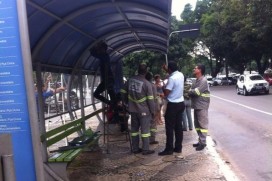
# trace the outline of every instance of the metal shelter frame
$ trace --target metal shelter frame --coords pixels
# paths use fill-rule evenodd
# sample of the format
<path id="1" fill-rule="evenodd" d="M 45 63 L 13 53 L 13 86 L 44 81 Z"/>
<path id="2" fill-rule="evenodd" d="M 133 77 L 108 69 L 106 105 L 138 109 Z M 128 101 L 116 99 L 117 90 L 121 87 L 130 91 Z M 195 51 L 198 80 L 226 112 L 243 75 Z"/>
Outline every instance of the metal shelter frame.
<path id="1" fill-rule="evenodd" d="M 32 53 L 32 61 L 33 65 L 41 64 L 42 71 L 54 72 L 71 73 L 75 69 L 80 70 L 87 74 L 91 71 L 95 71 L 98 66 L 97 60 L 93 57 L 89 56 L 89 50 L 97 41 L 104 40 L 108 43 L 112 63 L 117 62 L 125 55 L 131 52 L 144 49 L 155 50 L 163 53 L 167 53 L 167 42 L 169 31 L 171 0 L 151 0 L 147 1 L 139 0 L 110 0 L 106 1 L 96 0 L 82 0 L 77 2 L 70 0 L 49 0 L 45 1 L 35 0 L 26 0 L 30 38 L 30 42 Z"/>
<path id="2" fill-rule="evenodd" d="M 89 75 L 99 75 L 98 67 L 100 61 L 90 55 L 89 51 L 98 41 L 103 40 L 109 45 L 108 52 L 110 54 L 112 67 L 116 78 L 115 83 L 117 90 L 121 88 L 123 80 L 122 69 L 122 58 L 129 53 L 140 50 L 151 50 L 166 54 L 168 45 L 168 37 L 170 30 L 171 10 L 172 0 L 81 0 L 77 1 L 71 0 L 17 0 L 19 3 L 18 11 L 25 8 L 27 16 L 23 18 L 28 21 L 22 25 L 24 31 L 20 34 L 27 34 L 22 41 L 24 42 L 26 55 L 24 59 L 27 60 L 27 72 L 26 80 L 28 87 L 30 87 L 33 80 L 29 71 L 31 66 L 36 73 L 37 83 L 39 90 L 39 110 L 43 110 L 42 99 L 42 79 L 41 72 L 48 72 L 69 74 L 71 76 L 68 85 L 68 98 L 71 87 L 71 82 L 74 76 Z M 33 126 L 34 144 L 36 144 L 36 150 L 40 150 L 37 137 L 45 131 L 44 118 L 43 111 L 40 111 L 39 116 L 41 120 L 40 125 L 37 125 L 37 115 L 31 115 L 31 125 Z M 35 152 L 37 160 L 36 165 L 37 178 L 44 181 L 43 172 L 44 169 L 58 179 L 57 175 L 45 165 L 41 164 L 46 158 L 46 149 L 42 148 L 43 156 L 39 158 L 39 151 Z M 80 86 L 80 104 L 83 105 L 83 101 L 82 84 Z M 81 116 L 84 116 L 84 107 L 81 105 Z M 28 97 L 35 91 L 29 88 Z M 40 133 L 36 130 L 40 127 Z M 36 102 L 33 99 L 29 102 Z M 31 54 L 27 54 L 30 49 Z M 68 108 L 70 103 L 68 99 Z"/>

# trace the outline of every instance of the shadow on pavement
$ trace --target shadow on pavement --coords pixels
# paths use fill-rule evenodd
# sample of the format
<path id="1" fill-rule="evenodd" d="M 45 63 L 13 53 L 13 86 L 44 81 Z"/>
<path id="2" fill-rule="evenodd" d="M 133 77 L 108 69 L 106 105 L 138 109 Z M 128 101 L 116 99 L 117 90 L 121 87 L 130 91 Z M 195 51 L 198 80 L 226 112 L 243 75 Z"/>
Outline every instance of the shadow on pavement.
<path id="1" fill-rule="evenodd" d="M 202 151 L 198 152 L 191 146 L 197 139 L 197 135 L 195 131 L 190 131 L 184 132 L 183 149 L 182 154 L 183 158 L 179 158 L 175 155 L 165 156 L 158 156 L 158 152 L 164 149 L 165 143 L 165 138 L 164 125 L 159 125 L 157 135 L 158 145 L 151 145 L 150 148 L 156 150 L 155 154 L 145 156 L 141 154 L 131 154 L 130 149 L 129 142 L 121 141 L 108 143 L 109 153 L 106 152 L 106 146 L 102 144 L 103 137 L 100 138 L 99 144 L 96 148 L 92 148 L 92 150 L 84 152 L 73 161 L 68 167 L 68 173 L 71 181 L 145 181 L 149 180 L 160 181 L 178 181 L 186 180 L 191 181 L 208 180 L 225 181 L 226 179 L 207 148 Z M 121 135 L 112 137 L 118 137 L 118 139 Z"/>

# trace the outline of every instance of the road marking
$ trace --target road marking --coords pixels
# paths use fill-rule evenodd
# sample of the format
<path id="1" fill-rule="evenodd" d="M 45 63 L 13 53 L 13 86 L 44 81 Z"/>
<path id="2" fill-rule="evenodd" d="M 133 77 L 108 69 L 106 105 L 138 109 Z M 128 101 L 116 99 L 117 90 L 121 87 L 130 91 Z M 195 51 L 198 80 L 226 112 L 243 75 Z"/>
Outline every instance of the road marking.
<path id="1" fill-rule="evenodd" d="M 207 136 L 207 147 L 209 151 L 209 152 L 213 157 L 214 161 L 216 162 L 219 167 L 219 169 L 223 174 L 227 181 L 238 181 L 240 180 L 232 170 L 230 166 L 231 165 L 226 164 L 226 163 L 221 157 L 213 145 L 215 144 L 211 137 L 209 136 Z"/>
<path id="2" fill-rule="evenodd" d="M 232 101 L 226 99 L 213 95 L 210 96 L 213 97 L 214 97 L 225 101 L 231 103 L 241 106 L 254 111 L 266 114 L 272 116 L 272 113 L 267 112 L 256 109 L 242 104 Z"/>

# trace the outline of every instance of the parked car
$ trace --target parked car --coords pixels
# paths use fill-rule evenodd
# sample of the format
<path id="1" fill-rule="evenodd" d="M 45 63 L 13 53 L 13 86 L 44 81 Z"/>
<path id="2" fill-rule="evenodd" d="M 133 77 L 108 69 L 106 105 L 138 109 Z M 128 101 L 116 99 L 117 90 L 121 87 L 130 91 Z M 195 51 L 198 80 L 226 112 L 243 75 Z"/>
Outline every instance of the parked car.
<path id="1" fill-rule="evenodd" d="M 63 91 L 65 92 L 57 93 L 57 94 L 50 97 L 45 100 L 45 111 L 52 112 L 63 112 L 67 110 L 68 110 L 67 99 L 67 91 Z M 76 92 L 72 90 L 70 93 L 70 101 L 71 105 L 70 105 L 72 110 L 77 109 L 79 109 L 79 99 L 76 94 Z"/>
<path id="2" fill-rule="evenodd" d="M 213 78 L 214 84 L 214 86 L 219 85 L 221 85 L 221 80 L 222 82 L 221 78 Z"/>
<path id="3" fill-rule="evenodd" d="M 214 84 L 214 82 L 212 78 L 207 78 L 207 81 L 209 86 L 213 86 Z"/>
<path id="4" fill-rule="evenodd" d="M 187 78 L 185 83 L 188 84 L 192 85 L 192 80 Z"/>
<path id="5" fill-rule="evenodd" d="M 237 81 L 238 80 L 232 77 L 223 77 L 221 80 L 221 85 L 236 85 Z"/>
<path id="6" fill-rule="evenodd" d="M 231 85 L 232 81 L 231 83 L 231 80 L 226 77 L 223 77 L 221 80 L 221 85 Z"/>
<path id="7" fill-rule="evenodd" d="M 192 85 L 196 80 L 196 78 L 187 78 L 186 81 L 187 84 L 191 84 Z"/>
<path id="8" fill-rule="evenodd" d="M 269 94 L 269 85 L 268 83 L 261 75 L 257 74 L 248 74 L 246 75 L 241 75 L 237 81 L 236 90 L 237 90 L 237 94 L 241 94 L 240 93 L 246 96 L 246 95 L 250 94 L 259 93 Z"/>
<path id="9" fill-rule="evenodd" d="M 232 79 L 233 85 L 236 85 L 237 83 L 237 79 L 238 81 L 239 76 L 233 76 Z"/>

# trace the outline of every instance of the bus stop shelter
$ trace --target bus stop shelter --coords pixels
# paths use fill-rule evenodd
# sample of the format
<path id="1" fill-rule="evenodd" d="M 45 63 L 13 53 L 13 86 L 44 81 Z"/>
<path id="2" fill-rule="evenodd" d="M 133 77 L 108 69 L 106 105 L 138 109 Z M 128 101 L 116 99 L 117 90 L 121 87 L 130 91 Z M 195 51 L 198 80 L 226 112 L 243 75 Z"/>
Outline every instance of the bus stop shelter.
<path id="1" fill-rule="evenodd" d="M 41 160 L 39 135 L 45 130 L 43 121 L 38 125 L 37 107 L 35 103 L 33 83 L 33 70 L 37 72 L 38 85 L 42 84 L 40 73 L 47 72 L 62 73 L 72 75 L 88 75 L 99 74 L 98 69 L 99 64 L 98 60 L 90 55 L 89 49 L 93 47 L 99 41 L 103 40 L 109 45 L 108 52 L 111 58 L 111 63 L 115 68 L 115 75 L 117 79 L 115 83 L 119 89 L 123 82 L 122 67 L 122 58 L 126 55 L 132 52 L 142 50 L 152 50 L 167 54 L 168 40 L 170 32 L 171 8 L 172 0 L 81 0 L 77 1 L 71 0 L 13 0 L 8 2 L 4 2 L 0 1 L 0 7 L 1 11 L 0 18 L 0 58 L 6 60 L 6 57 L 14 57 L 8 54 L 14 52 L 12 48 L 18 48 L 21 57 L 19 66 L 23 69 L 23 76 L 24 80 L 20 80 L 27 98 L 25 105 L 27 114 L 27 121 L 25 123 L 30 125 L 31 140 L 33 148 L 33 164 L 35 168 L 35 172 L 34 176 L 29 176 L 27 168 L 21 160 L 26 155 L 22 154 L 18 156 L 18 151 L 13 150 L 14 157 L 15 177 L 24 180 L 44 180 L 43 160 Z M 7 46 L 3 43 L 9 43 L 9 36 L 17 38 L 19 46 Z M 2 128 L 0 134 L 8 133 L 12 136 L 17 135 L 21 133 Z M 6 28 L 14 28 L 15 36 L 8 35 Z M 18 148 L 16 140 L 11 140 L 13 148 Z M 1 64 L 0 69 L 3 73 L 6 64 Z M 3 96 L 11 91 L 0 91 Z M 12 74 L 6 78 L 12 80 Z M 5 109 L 2 105 L 1 110 Z M 7 122 L 6 127 L 10 126 Z"/>

